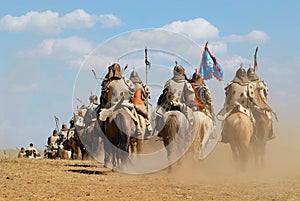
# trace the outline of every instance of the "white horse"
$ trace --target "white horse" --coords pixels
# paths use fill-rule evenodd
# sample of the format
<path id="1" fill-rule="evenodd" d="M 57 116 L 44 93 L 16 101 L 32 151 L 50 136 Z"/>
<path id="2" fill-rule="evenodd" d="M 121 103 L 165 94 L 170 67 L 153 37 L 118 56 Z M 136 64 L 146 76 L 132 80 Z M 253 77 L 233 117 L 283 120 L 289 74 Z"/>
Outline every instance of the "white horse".
<path id="1" fill-rule="evenodd" d="M 191 140 L 189 152 L 188 156 L 192 157 L 193 161 L 196 162 L 200 160 L 198 159 L 204 159 L 208 154 L 206 150 L 205 152 L 205 149 L 210 139 L 214 138 L 215 136 L 214 135 L 216 126 L 212 118 L 203 112 L 199 111 L 196 111 L 192 114 L 194 114 L 194 123 L 191 130 L 189 135 Z"/>

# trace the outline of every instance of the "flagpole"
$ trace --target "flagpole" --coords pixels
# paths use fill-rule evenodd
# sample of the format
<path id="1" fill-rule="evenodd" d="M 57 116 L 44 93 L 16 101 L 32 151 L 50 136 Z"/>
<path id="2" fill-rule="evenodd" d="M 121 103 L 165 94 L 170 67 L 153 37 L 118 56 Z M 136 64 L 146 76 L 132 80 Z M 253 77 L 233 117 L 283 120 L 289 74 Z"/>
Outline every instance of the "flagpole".
<path id="1" fill-rule="evenodd" d="M 146 85 L 144 86 L 148 87 L 148 71 L 150 64 L 150 62 L 148 60 L 148 50 L 146 46 L 145 48 L 145 60 L 146 74 Z M 146 105 L 147 113 L 149 108 L 148 103 L 148 94 L 146 97 Z"/>
<path id="2" fill-rule="evenodd" d="M 257 46 L 255 51 L 254 58 L 254 71 L 258 70 L 257 69 L 257 56 L 258 48 Z"/>
<path id="3" fill-rule="evenodd" d="M 59 120 L 57 116 L 54 116 L 56 125 L 57 132 L 59 132 L 58 122 Z"/>
<path id="4" fill-rule="evenodd" d="M 208 40 L 205 45 L 203 50 L 201 59 L 199 68 L 198 73 L 202 74 L 201 73 L 201 69 L 203 65 L 203 61 L 205 52 L 207 48 L 208 42 Z"/>

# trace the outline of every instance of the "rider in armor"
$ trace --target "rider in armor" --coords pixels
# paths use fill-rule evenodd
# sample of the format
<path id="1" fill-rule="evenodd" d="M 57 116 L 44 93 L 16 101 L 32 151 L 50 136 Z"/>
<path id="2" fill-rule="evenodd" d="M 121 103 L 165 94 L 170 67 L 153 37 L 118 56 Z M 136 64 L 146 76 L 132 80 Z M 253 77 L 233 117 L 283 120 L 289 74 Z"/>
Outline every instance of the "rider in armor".
<path id="1" fill-rule="evenodd" d="M 247 76 L 245 69 L 241 66 L 236 72 L 236 74 L 234 78 L 225 88 L 225 96 L 226 94 L 225 103 L 223 108 L 217 115 L 218 119 L 223 120 L 230 114 L 235 111 L 238 111 L 243 113 L 249 116 L 254 123 L 254 121 L 253 116 L 250 110 L 250 106 L 253 100 L 251 93 L 253 91 L 253 87 L 250 82 Z M 226 143 L 228 142 L 227 137 L 223 135 L 224 133 L 222 132 L 222 142 Z"/>
<path id="2" fill-rule="evenodd" d="M 187 76 L 186 76 L 184 67 L 180 66 L 182 65 L 176 65 L 173 70 L 173 77 L 169 80 L 166 83 L 164 87 L 163 92 L 160 96 L 157 103 L 158 107 L 156 114 L 157 115 L 156 122 L 160 121 L 160 117 L 166 112 L 172 110 L 177 110 L 182 112 L 186 116 L 189 121 L 191 126 L 193 123 L 193 112 L 191 108 L 195 97 L 194 91 L 192 86 L 189 82 Z"/>
<path id="3" fill-rule="evenodd" d="M 62 147 L 63 149 L 63 142 L 67 139 L 67 135 L 68 129 L 67 125 L 65 124 L 66 123 L 62 124 L 62 127 L 59 134 L 59 139 L 58 143 L 61 149 Z"/>
<path id="4" fill-rule="evenodd" d="M 124 98 L 125 101 L 130 100 L 134 93 L 134 86 L 132 82 L 128 79 L 122 76 L 122 71 L 119 64 L 115 63 L 114 64 L 108 67 L 108 72 L 105 77 L 104 80 L 101 85 L 102 87 L 101 91 L 100 104 L 100 108 L 104 108 L 108 109 L 113 107 L 118 103 Z"/>
<path id="5" fill-rule="evenodd" d="M 86 115 L 85 113 L 84 120 L 85 126 L 87 127 L 92 125 L 93 126 L 97 119 L 96 108 L 97 108 L 99 104 L 98 101 L 98 97 L 95 95 L 91 95 L 89 98 L 90 103 L 88 107 L 87 108 Z"/>
<path id="6" fill-rule="evenodd" d="M 191 80 L 190 81 L 191 84 L 195 93 L 195 99 L 193 102 L 193 108 L 192 106 L 193 111 L 201 111 L 205 113 L 212 118 L 214 118 L 214 114 L 212 100 L 211 94 L 208 87 L 206 85 L 200 73 L 195 72 L 193 75 Z"/>
<path id="7" fill-rule="evenodd" d="M 257 91 L 252 95 L 254 96 L 253 99 L 254 104 L 258 106 L 260 109 L 268 111 L 272 111 L 271 107 L 267 104 L 268 92 L 268 88 L 265 82 L 259 79 L 259 78 L 254 69 L 255 68 L 250 67 L 247 71 L 247 75 L 249 80 L 254 87 L 254 91 Z"/>
<path id="8" fill-rule="evenodd" d="M 53 130 L 52 135 L 48 137 L 47 144 L 49 149 L 52 150 L 58 150 L 59 134 L 57 130 Z"/>
<path id="9" fill-rule="evenodd" d="M 249 68 L 247 71 L 247 76 L 251 83 L 253 87 L 253 92 L 251 93 L 253 100 L 251 109 L 253 110 L 264 111 L 271 120 L 272 120 L 272 108 L 267 104 L 268 92 L 268 88 L 266 84 L 263 80 L 259 79 L 258 75 L 256 73 L 254 68 L 250 67 Z M 273 131 L 270 133 L 269 140 L 275 138 Z"/>
<path id="10" fill-rule="evenodd" d="M 130 78 L 129 78 L 132 82 L 134 84 L 135 90 L 134 96 L 131 99 L 131 101 L 134 105 L 136 111 L 138 115 L 139 122 L 138 127 L 138 132 L 143 132 L 142 129 L 143 131 L 142 125 L 145 125 L 147 129 L 147 134 L 153 133 L 152 132 L 152 130 L 151 125 L 148 118 L 148 113 L 146 103 L 147 105 L 147 101 L 150 97 L 150 90 L 148 86 L 142 84 L 142 81 L 138 74 L 134 69 L 131 73 Z"/>

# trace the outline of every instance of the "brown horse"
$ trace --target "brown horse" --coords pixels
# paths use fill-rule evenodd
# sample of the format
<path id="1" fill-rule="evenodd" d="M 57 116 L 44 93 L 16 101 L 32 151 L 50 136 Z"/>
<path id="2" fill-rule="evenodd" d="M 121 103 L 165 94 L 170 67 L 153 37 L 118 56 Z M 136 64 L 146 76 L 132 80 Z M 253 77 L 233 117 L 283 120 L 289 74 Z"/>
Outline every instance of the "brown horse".
<path id="1" fill-rule="evenodd" d="M 272 136 L 273 130 L 273 126 L 272 119 L 270 119 L 264 110 L 254 109 L 253 108 L 252 112 L 256 122 L 255 125 L 254 135 L 252 139 L 253 150 L 254 152 L 254 157 L 256 166 L 258 166 L 263 167 L 264 163 L 264 159 L 266 143 L 270 136 Z"/>
<path id="2" fill-rule="evenodd" d="M 155 129 L 158 130 L 158 137 L 162 137 L 165 148 L 167 153 L 167 157 L 170 165 L 178 159 L 184 154 L 187 149 L 186 143 L 188 142 L 188 138 L 187 135 L 189 132 L 189 123 L 187 119 L 184 114 L 179 111 L 173 110 L 175 111 L 169 111 L 164 114 L 161 120 L 156 122 L 160 124 L 157 124 Z"/>
<path id="3" fill-rule="evenodd" d="M 115 110 L 108 118 L 107 120 L 103 122 L 101 127 L 103 132 L 104 148 L 105 155 L 104 158 L 104 167 L 109 167 L 112 163 L 112 169 L 120 168 L 122 164 L 126 166 L 128 158 L 129 150 L 130 137 L 133 136 L 136 129 L 135 123 L 129 113 L 125 109 L 120 108 Z"/>
<path id="4" fill-rule="evenodd" d="M 222 136 L 226 136 L 231 147 L 233 158 L 237 164 L 239 170 L 245 170 L 246 164 L 248 162 L 250 154 L 251 149 L 250 151 L 251 146 L 250 145 L 251 139 L 253 135 L 253 124 L 249 116 L 241 112 L 237 111 L 228 115 L 225 120 L 224 125 L 222 132 Z"/>

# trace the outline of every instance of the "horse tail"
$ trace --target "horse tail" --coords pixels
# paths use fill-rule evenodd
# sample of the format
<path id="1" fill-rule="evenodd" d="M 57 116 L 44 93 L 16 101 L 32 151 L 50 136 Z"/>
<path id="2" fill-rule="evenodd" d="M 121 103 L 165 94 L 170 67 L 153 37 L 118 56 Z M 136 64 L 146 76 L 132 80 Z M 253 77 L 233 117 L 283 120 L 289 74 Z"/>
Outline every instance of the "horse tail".
<path id="1" fill-rule="evenodd" d="M 172 138 L 174 137 L 177 132 L 178 134 L 179 129 L 177 116 L 174 114 L 170 114 L 167 118 L 165 122 L 164 126 L 160 133 L 161 133 L 161 136 L 171 137 Z"/>
<path id="2" fill-rule="evenodd" d="M 118 139 L 118 145 L 117 143 L 118 148 L 126 152 L 128 152 L 129 146 L 130 133 L 128 133 L 128 125 L 126 125 L 126 116 L 124 116 L 124 113 L 120 112 L 116 115 L 115 121 L 116 120 L 119 132 Z"/>

